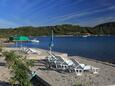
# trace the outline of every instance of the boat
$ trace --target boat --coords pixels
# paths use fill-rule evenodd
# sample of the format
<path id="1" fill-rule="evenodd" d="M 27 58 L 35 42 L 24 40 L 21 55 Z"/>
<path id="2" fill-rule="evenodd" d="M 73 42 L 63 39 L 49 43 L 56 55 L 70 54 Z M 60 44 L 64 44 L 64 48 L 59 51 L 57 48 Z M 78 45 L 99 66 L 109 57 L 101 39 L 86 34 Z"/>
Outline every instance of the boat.
<path id="1" fill-rule="evenodd" d="M 81 37 L 88 37 L 88 35 L 84 35 Z"/>
<path id="2" fill-rule="evenodd" d="M 88 34 L 86 35 L 81 36 L 83 37 L 88 37 L 92 35 Z"/>
<path id="3" fill-rule="evenodd" d="M 40 41 L 36 39 L 32 39 L 34 40 L 31 40 L 31 42 L 35 43 L 39 43 Z"/>

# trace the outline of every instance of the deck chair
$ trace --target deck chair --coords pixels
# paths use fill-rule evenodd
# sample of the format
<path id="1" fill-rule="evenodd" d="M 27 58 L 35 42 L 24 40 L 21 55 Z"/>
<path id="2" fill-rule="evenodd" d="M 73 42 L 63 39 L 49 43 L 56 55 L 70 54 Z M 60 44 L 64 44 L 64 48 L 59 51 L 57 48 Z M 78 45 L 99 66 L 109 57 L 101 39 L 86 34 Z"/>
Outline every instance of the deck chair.
<path id="1" fill-rule="evenodd" d="M 53 68 L 54 65 L 55 67 L 55 61 L 57 61 L 57 60 L 54 56 L 48 55 L 50 56 L 46 57 L 46 62 L 47 60 L 48 66 L 49 68 Z"/>
<path id="2" fill-rule="evenodd" d="M 53 54 L 50 54 L 48 58 L 47 59 L 51 68 L 55 66 L 56 69 L 65 70 L 67 69 L 68 65 L 60 56 L 57 56 Z"/>
<path id="3" fill-rule="evenodd" d="M 79 62 L 72 58 L 70 59 L 72 60 L 74 64 L 72 69 L 71 70 L 75 71 L 75 72 L 77 76 L 81 76 L 82 75 L 84 70 L 83 71 L 83 66 L 82 68 L 83 64 L 82 65 L 81 67 L 81 64 Z"/>
<path id="4" fill-rule="evenodd" d="M 68 68 L 68 64 L 59 56 L 54 56 L 57 58 L 57 62 L 56 60 L 55 64 L 57 67 L 57 69 L 59 65 L 60 69 L 65 70 L 69 69 Z"/>
<path id="5" fill-rule="evenodd" d="M 29 48 L 29 51 L 27 51 L 33 54 L 37 54 L 37 51 L 35 49 Z"/>
<path id="6" fill-rule="evenodd" d="M 84 71 L 92 72 L 93 74 L 98 74 L 99 71 L 99 68 L 94 67 L 90 65 L 81 64 L 78 61 L 72 58 L 71 59 L 76 65 L 75 66 L 77 66 L 77 67 L 75 67 L 75 70 L 77 70 L 78 69 L 78 67 L 81 67 L 82 70 L 83 70 L 83 73 Z M 78 65 L 78 66 L 77 65 Z"/>
<path id="7" fill-rule="evenodd" d="M 31 48 L 26 48 L 24 47 L 20 50 L 23 52 L 27 54 L 38 54 L 36 50 Z"/>

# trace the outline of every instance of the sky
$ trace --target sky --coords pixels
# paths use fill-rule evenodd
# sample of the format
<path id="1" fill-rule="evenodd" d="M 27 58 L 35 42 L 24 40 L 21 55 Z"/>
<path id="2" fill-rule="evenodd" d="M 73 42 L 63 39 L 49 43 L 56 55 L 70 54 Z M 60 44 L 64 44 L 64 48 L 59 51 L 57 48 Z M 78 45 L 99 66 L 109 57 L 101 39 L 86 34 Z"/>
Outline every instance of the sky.
<path id="1" fill-rule="evenodd" d="M 82 26 L 92 26 L 92 27 L 98 24 L 102 23 L 115 21 L 115 0 L 0 0 L 0 28 L 8 28 L 12 27 L 12 28 L 16 27 L 25 26 L 46 26 L 64 24 L 76 24 Z"/>

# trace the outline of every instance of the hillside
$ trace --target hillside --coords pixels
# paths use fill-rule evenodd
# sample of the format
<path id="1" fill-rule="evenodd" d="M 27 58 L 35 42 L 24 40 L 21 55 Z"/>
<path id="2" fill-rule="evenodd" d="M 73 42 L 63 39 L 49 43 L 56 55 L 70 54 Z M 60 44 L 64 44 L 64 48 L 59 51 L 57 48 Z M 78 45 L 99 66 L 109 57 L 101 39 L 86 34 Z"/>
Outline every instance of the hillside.
<path id="1" fill-rule="evenodd" d="M 106 23 L 100 24 L 96 26 L 93 28 L 97 35 L 98 34 L 108 34 L 115 35 L 115 22 L 110 22 Z"/>
<path id="2" fill-rule="evenodd" d="M 56 36 L 57 35 L 83 35 L 87 34 L 98 35 L 115 35 L 115 22 L 109 22 L 107 23 L 101 24 L 94 27 L 82 27 L 78 25 L 64 24 L 62 25 L 48 26 L 37 27 L 27 26 L 15 28 L 8 28 L 2 29 L 1 27 L 0 32 L 0 37 L 7 37 L 13 35 L 18 35 L 33 36 L 46 36 L 51 34 L 51 29 L 53 29 Z"/>

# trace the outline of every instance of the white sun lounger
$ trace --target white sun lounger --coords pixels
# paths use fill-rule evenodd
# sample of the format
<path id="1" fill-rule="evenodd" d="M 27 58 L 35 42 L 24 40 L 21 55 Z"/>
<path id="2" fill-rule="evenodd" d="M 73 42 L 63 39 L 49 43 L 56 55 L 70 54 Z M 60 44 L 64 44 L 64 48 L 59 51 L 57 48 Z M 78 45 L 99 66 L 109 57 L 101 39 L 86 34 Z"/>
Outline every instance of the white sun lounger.
<path id="1" fill-rule="evenodd" d="M 37 51 L 35 49 L 29 48 L 29 52 L 32 53 L 37 53 Z"/>
<path id="2" fill-rule="evenodd" d="M 61 58 L 63 57 L 57 56 L 53 55 L 55 54 L 50 54 L 50 55 L 52 58 L 52 60 L 51 59 L 50 57 L 50 63 L 52 61 L 54 64 L 58 70 L 58 68 L 64 69 L 68 69 L 70 72 L 75 71 L 77 76 L 80 76 L 84 73 L 82 72 L 88 71 L 93 73 L 94 74 L 98 74 L 98 72 L 99 68 L 94 67 L 90 65 L 87 65 L 79 63 L 78 61 L 72 58 L 69 60 L 65 60 L 65 61 Z"/>
<path id="3" fill-rule="evenodd" d="M 53 68 L 54 65 L 56 69 L 65 70 L 68 68 L 68 64 L 59 56 L 56 56 L 52 54 L 53 55 L 50 55 L 47 59 L 51 68 Z"/>
<path id="4" fill-rule="evenodd" d="M 75 59 L 71 59 L 75 64 L 75 65 L 74 69 L 77 75 L 82 75 L 83 72 L 86 71 L 92 72 L 94 74 L 98 74 L 99 70 L 100 69 L 89 65 L 81 64 L 77 61 Z"/>
<path id="5" fill-rule="evenodd" d="M 27 54 L 38 54 L 38 52 L 34 49 L 30 48 L 26 48 L 24 47 L 20 50 L 23 50 L 21 51 Z"/>

